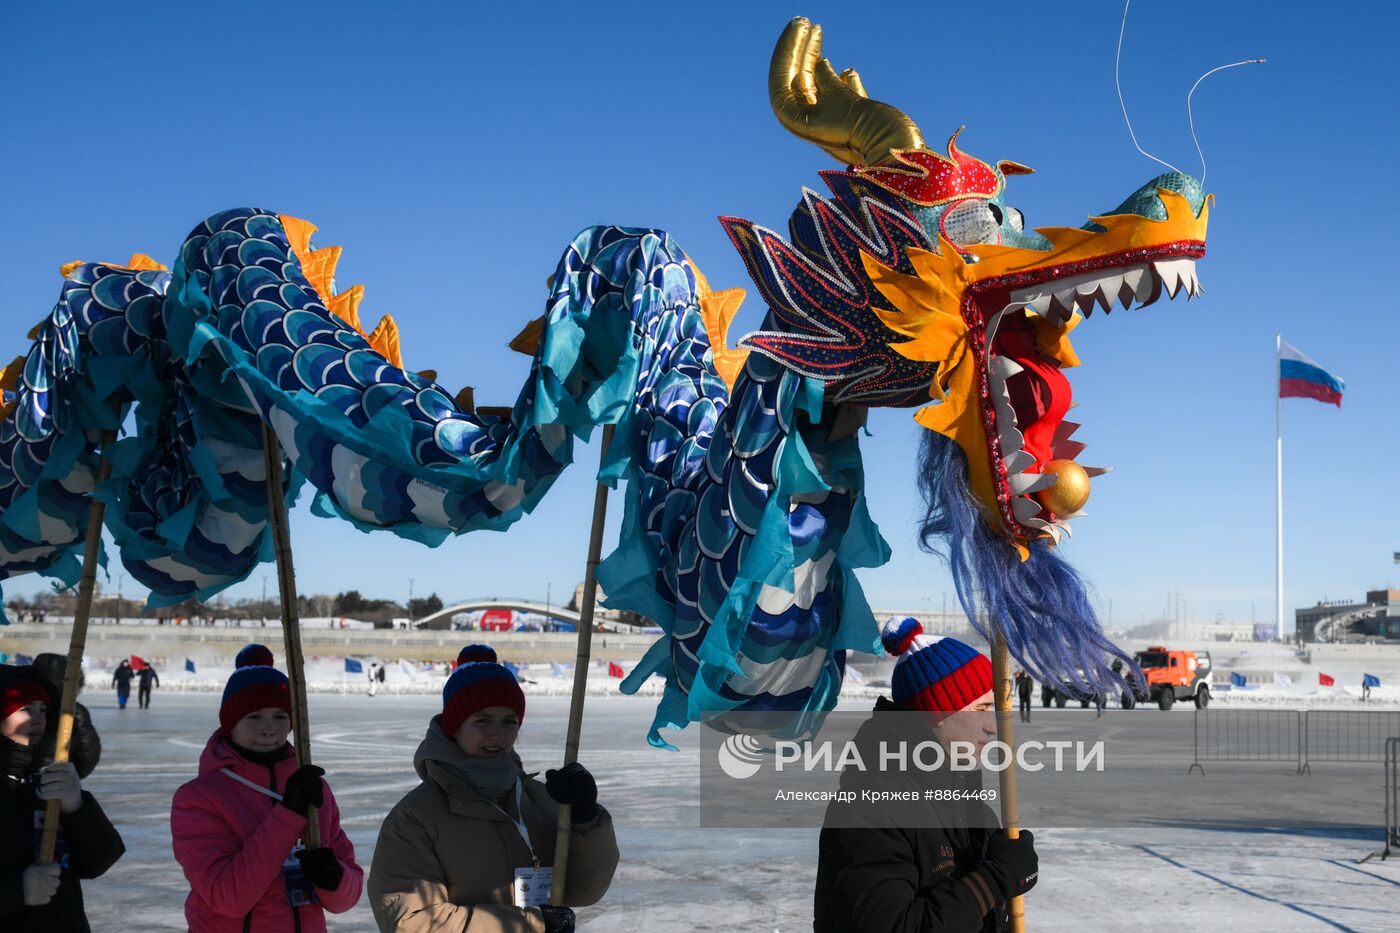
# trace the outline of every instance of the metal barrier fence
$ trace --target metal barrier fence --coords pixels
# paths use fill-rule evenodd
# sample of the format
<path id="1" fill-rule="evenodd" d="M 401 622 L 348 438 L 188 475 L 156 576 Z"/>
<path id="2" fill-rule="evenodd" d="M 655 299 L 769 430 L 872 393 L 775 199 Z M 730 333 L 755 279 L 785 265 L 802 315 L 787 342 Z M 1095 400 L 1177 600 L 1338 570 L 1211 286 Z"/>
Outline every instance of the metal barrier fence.
<path id="1" fill-rule="evenodd" d="M 1204 775 L 1203 761 L 1283 761 L 1296 763 L 1298 774 L 1303 773 L 1306 761 L 1303 749 L 1303 712 L 1296 710 L 1199 710 L 1195 711 L 1193 732 L 1194 760 L 1187 773 L 1198 770 Z"/>
<path id="2" fill-rule="evenodd" d="M 1379 762 L 1384 761 L 1390 739 L 1400 737 L 1400 712 L 1312 710 L 1303 715 L 1303 771 L 1309 771 L 1307 762 Z"/>
<path id="3" fill-rule="evenodd" d="M 1295 762 L 1298 775 L 1309 774 L 1311 762 L 1388 762 L 1393 741 L 1400 738 L 1400 711 L 1275 710 L 1196 710 L 1193 730 L 1194 760 L 1187 774 L 1199 769 L 1204 775 L 1203 761 L 1278 761 Z"/>
<path id="4" fill-rule="evenodd" d="M 1400 847 L 1400 738 L 1393 737 L 1386 740 L 1387 771 L 1386 780 L 1386 793 L 1385 846 L 1380 856 L 1384 859 L 1391 855 L 1394 847 Z"/>

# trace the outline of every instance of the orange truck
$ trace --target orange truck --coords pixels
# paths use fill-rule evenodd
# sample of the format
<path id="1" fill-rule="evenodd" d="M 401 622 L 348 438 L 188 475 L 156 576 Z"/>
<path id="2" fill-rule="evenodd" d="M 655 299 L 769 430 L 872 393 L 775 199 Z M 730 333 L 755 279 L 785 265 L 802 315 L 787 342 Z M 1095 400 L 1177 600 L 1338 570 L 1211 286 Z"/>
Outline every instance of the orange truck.
<path id="1" fill-rule="evenodd" d="M 1151 646 L 1135 654 L 1135 659 L 1146 678 L 1146 683 L 1135 682 L 1133 692 L 1123 694 L 1122 707 L 1131 709 L 1138 703 L 1153 701 L 1163 711 L 1170 710 L 1176 701 L 1192 700 L 1198 709 L 1205 709 L 1210 701 L 1211 661 L 1209 653 L 1184 650 L 1170 650 L 1164 646 Z"/>

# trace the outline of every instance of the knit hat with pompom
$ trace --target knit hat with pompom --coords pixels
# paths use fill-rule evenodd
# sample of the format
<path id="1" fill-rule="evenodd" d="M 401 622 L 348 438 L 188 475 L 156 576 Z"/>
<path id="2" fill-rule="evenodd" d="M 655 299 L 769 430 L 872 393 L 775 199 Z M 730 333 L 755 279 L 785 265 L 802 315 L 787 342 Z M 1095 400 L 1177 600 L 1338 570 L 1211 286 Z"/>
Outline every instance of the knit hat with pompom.
<path id="1" fill-rule="evenodd" d="M 886 651 L 896 659 L 891 684 L 892 698 L 895 703 L 911 709 L 941 712 L 957 712 L 969 706 L 994 688 L 990 659 L 955 638 L 925 635 L 921 624 L 915 618 L 907 617 L 885 623 L 880 639 Z"/>
<path id="2" fill-rule="evenodd" d="M 454 665 L 454 669 L 464 664 L 482 662 L 495 663 L 499 660 L 496 652 L 491 646 L 483 644 L 468 644 L 461 649 Z"/>
<path id="3" fill-rule="evenodd" d="M 265 666 L 270 667 L 274 666 L 274 659 L 270 649 L 260 643 L 250 643 L 238 652 L 235 659 L 235 669 L 252 666 Z"/>

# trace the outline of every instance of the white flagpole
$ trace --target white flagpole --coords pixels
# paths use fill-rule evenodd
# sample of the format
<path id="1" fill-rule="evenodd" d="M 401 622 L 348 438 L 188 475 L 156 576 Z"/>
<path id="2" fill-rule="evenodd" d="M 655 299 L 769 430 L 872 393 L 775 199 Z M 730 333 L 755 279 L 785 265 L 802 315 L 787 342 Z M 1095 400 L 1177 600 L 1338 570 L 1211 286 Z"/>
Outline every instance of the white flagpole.
<path id="1" fill-rule="evenodd" d="M 1277 546 L 1276 559 L 1276 621 L 1278 638 L 1282 638 L 1284 633 L 1283 582 L 1284 573 L 1283 554 L 1283 478 L 1281 424 L 1281 335 L 1276 333 L 1276 358 L 1274 378 L 1274 393 L 1276 397 L 1276 542 Z"/>

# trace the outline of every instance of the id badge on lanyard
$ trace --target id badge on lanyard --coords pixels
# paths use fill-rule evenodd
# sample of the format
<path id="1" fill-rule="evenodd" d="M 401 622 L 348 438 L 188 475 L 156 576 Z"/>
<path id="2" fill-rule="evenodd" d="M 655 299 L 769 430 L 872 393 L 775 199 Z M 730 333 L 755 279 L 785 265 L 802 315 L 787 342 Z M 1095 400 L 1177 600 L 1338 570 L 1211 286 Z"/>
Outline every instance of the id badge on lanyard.
<path id="1" fill-rule="evenodd" d="M 521 909 L 540 906 L 549 902 L 554 869 L 550 867 L 541 867 L 532 845 L 522 809 L 523 783 L 517 778 L 515 789 L 517 815 L 514 822 L 531 856 L 532 866 L 515 869 L 512 886 L 513 905 Z"/>
<path id="2" fill-rule="evenodd" d="M 306 876 L 297 854 L 305 848 L 298 843 L 284 862 L 282 868 L 282 873 L 289 905 L 295 908 L 320 903 L 313 884 Z"/>

